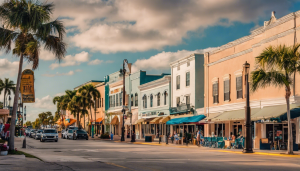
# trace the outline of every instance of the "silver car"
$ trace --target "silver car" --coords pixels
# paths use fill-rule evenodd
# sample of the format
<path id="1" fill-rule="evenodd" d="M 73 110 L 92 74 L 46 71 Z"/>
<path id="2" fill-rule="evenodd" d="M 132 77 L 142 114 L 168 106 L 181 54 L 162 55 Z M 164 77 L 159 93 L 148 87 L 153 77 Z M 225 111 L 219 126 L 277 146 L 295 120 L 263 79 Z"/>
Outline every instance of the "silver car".
<path id="1" fill-rule="evenodd" d="M 73 136 L 75 135 L 75 131 L 77 131 L 73 129 L 69 129 L 67 132 L 67 139 L 71 139 L 75 138 Z"/>
<path id="2" fill-rule="evenodd" d="M 58 140 L 58 132 L 54 129 L 46 129 L 44 130 L 43 130 L 40 140 L 42 142 L 46 141 L 47 140 L 54 140 L 56 143 Z"/>
<path id="3" fill-rule="evenodd" d="M 39 140 L 41 137 L 43 130 L 38 130 L 35 135 L 34 139 Z"/>

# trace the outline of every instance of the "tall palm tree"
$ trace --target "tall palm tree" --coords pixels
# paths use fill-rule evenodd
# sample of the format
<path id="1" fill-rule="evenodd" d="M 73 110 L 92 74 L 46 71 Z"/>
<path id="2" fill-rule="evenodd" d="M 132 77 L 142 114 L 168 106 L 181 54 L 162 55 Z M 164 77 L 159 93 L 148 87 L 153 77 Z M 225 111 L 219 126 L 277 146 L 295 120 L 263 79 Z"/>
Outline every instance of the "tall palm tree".
<path id="1" fill-rule="evenodd" d="M 13 81 L 11 80 L 8 79 L 10 78 L 5 78 L 4 82 L 1 78 L 0 81 L 0 95 L 3 90 L 4 92 L 4 100 L 3 107 L 7 106 L 6 105 L 6 95 L 11 95 L 12 92 L 15 93 L 15 85 Z"/>
<path id="2" fill-rule="evenodd" d="M 88 84 L 88 85 L 83 86 L 78 90 L 79 92 L 80 93 L 84 91 L 86 91 L 86 96 L 88 103 L 89 108 L 91 116 L 91 121 L 93 120 L 92 113 L 92 106 L 94 106 L 94 100 L 95 102 L 97 98 L 100 98 L 100 93 L 92 84 Z M 95 121 L 96 119 L 96 112 L 95 114 Z"/>
<path id="3" fill-rule="evenodd" d="M 62 22 L 58 20 L 51 21 L 51 15 L 54 9 L 54 4 L 45 2 L 41 3 L 37 0 L 6 0 L 0 6 L 0 18 L 3 24 L 0 28 L 0 49 L 4 49 L 7 54 L 11 51 L 12 44 L 16 45 L 12 51 L 13 55 L 20 57 L 17 81 L 12 116 L 11 120 L 14 121 L 16 118 L 21 75 L 23 62 L 24 57 L 29 63 L 32 63 L 32 68 L 33 70 L 37 68 L 39 63 L 39 53 L 42 46 L 44 46 L 44 49 L 53 52 L 59 61 L 63 58 L 66 52 L 66 45 L 63 41 L 63 37 L 65 33 L 65 29 Z M 9 143 L 10 149 L 14 150 L 14 136 L 11 135 Z M 15 131 L 15 122 L 11 122 L 10 133 L 14 135 Z"/>
<path id="4" fill-rule="evenodd" d="M 86 102 L 83 97 L 84 96 L 79 95 L 75 95 L 70 102 L 68 106 L 69 111 L 70 109 L 71 114 L 72 114 L 76 117 L 77 121 L 77 125 L 78 125 L 80 129 L 82 128 L 80 120 L 80 117 L 84 115 L 89 112 L 85 109 L 82 107 L 84 106 Z M 81 116 L 80 115 L 81 112 Z"/>
<path id="5" fill-rule="evenodd" d="M 66 110 L 67 110 L 71 101 L 76 94 L 77 92 L 77 90 L 67 90 L 66 89 L 65 94 L 62 99 L 60 103 L 60 106 L 61 110 L 65 111 Z M 63 114 L 62 117 L 62 123 L 64 124 L 63 117 Z M 63 124 L 63 129 L 64 127 L 64 126 Z"/>
<path id="6" fill-rule="evenodd" d="M 55 120 L 56 122 L 59 118 L 61 114 L 61 116 L 62 119 L 61 119 L 63 122 L 63 113 L 62 115 L 61 110 L 64 110 L 62 109 L 63 107 L 63 101 L 65 96 L 64 95 L 62 96 L 55 96 L 53 99 L 53 104 L 56 104 L 57 108 L 57 111 L 55 113 Z M 62 126 L 64 129 L 64 124 L 62 121 Z"/>
<path id="7" fill-rule="evenodd" d="M 86 125 L 85 122 L 86 124 L 85 120 L 86 114 L 88 117 L 88 113 L 89 114 L 87 110 L 86 111 L 88 104 L 89 106 L 87 96 L 87 91 L 84 90 L 80 92 L 80 96 L 82 97 L 81 101 L 82 99 L 82 112 L 81 119 L 83 116 L 84 120 L 84 130 Z"/>
<path id="8" fill-rule="evenodd" d="M 300 44 L 289 47 L 282 45 L 275 47 L 271 46 L 267 48 L 257 57 L 256 56 L 257 68 L 251 73 L 252 91 L 256 91 L 260 88 L 264 88 L 268 86 L 272 85 L 276 87 L 285 87 L 285 96 L 287 107 L 288 129 L 288 154 L 293 154 L 293 144 L 292 129 L 290 113 L 290 103 L 291 87 L 294 81 L 293 76 L 295 73 L 300 71 L 300 67 L 299 56 L 300 58 L 299 50 Z"/>

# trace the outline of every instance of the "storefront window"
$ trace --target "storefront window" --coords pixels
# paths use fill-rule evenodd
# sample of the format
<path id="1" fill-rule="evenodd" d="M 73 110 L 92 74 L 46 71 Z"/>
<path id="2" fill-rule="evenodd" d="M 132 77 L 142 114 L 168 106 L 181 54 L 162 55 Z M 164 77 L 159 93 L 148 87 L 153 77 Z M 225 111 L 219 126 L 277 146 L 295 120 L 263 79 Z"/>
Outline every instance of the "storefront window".
<path id="1" fill-rule="evenodd" d="M 225 124 L 220 124 L 215 124 L 215 135 L 218 135 L 216 136 L 221 137 L 225 135 L 224 132 L 225 134 Z M 223 133 L 222 130 L 222 125 L 223 125 Z"/>
<path id="2" fill-rule="evenodd" d="M 154 128 L 155 130 L 154 124 L 151 124 L 151 134 L 155 134 Z"/>

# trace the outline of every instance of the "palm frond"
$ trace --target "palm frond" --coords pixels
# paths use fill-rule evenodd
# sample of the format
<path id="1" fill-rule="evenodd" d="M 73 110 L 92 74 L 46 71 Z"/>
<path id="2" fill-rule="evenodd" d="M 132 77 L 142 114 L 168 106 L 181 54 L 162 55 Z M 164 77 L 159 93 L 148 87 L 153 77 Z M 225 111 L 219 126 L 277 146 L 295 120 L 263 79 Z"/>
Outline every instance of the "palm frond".
<path id="1" fill-rule="evenodd" d="M 12 31 L 8 29 L 2 28 L 0 28 L 0 47 L 1 51 L 3 48 L 7 54 L 8 53 L 11 51 L 11 47 L 13 40 L 14 42 L 17 37 L 18 37 L 19 33 Z"/>

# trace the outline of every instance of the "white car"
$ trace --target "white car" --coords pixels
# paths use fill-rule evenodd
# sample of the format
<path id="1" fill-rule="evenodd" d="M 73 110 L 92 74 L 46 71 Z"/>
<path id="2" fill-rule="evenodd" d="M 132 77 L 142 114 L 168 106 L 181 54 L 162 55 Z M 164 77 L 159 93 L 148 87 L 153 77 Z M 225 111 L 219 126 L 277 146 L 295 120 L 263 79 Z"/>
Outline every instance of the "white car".
<path id="1" fill-rule="evenodd" d="M 62 139 L 66 139 L 67 137 L 67 129 L 65 129 L 61 131 L 61 137 Z"/>
<path id="2" fill-rule="evenodd" d="M 67 136 L 66 134 L 67 139 L 73 139 L 74 133 L 75 135 L 75 130 L 73 129 L 69 129 L 67 132 Z"/>
<path id="3" fill-rule="evenodd" d="M 58 134 L 56 130 L 54 129 L 45 129 L 42 133 L 42 135 L 40 141 L 43 142 L 47 140 L 54 140 L 56 143 L 58 140 Z"/>

